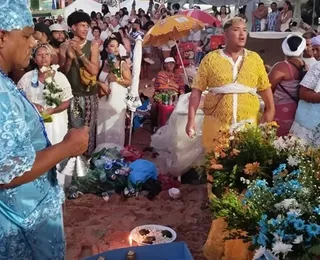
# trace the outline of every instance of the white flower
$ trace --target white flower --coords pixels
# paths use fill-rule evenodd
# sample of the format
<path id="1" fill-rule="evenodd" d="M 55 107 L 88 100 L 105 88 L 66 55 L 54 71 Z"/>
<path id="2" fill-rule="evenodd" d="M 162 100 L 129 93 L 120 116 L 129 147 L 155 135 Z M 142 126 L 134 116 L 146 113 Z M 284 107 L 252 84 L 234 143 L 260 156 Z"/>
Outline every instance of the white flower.
<path id="1" fill-rule="evenodd" d="M 288 164 L 291 166 L 298 166 L 300 162 L 299 158 L 297 157 L 293 157 L 291 154 L 287 159 Z"/>
<path id="2" fill-rule="evenodd" d="M 57 72 L 60 66 L 58 64 L 55 64 L 51 65 L 52 71 L 53 69 L 56 73 Z"/>
<path id="3" fill-rule="evenodd" d="M 281 252 L 284 256 L 285 257 L 287 253 L 292 251 L 292 247 L 294 247 L 290 244 L 286 244 L 280 241 L 278 241 L 274 243 L 272 247 L 272 253 L 276 255 L 279 255 Z"/>
<path id="4" fill-rule="evenodd" d="M 303 235 L 298 236 L 292 243 L 295 244 L 300 244 L 303 240 Z"/>
<path id="5" fill-rule="evenodd" d="M 256 250 L 254 255 L 253 260 L 259 259 L 260 257 L 264 256 L 264 255 L 266 251 L 266 247 L 264 247 L 260 246 L 260 248 Z"/>
<path id="6" fill-rule="evenodd" d="M 299 203 L 295 200 L 297 199 L 284 199 L 284 200 L 279 203 L 278 203 L 274 205 L 276 209 L 285 209 L 285 210 L 297 208 L 299 207 Z"/>
<path id="7" fill-rule="evenodd" d="M 40 70 L 42 73 L 46 72 L 50 69 L 47 67 L 43 66 Z"/>
<path id="8" fill-rule="evenodd" d="M 45 79 L 45 81 L 47 84 L 51 84 L 53 80 L 52 77 L 49 77 Z"/>
<path id="9" fill-rule="evenodd" d="M 50 93 L 51 92 L 47 89 L 44 89 L 43 92 L 44 95 L 49 95 Z"/>
<path id="10" fill-rule="evenodd" d="M 302 215 L 301 211 L 302 210 L 298 208 L 294 209 L 290 208 L 289 211 L 289 213 L 293 213 L 297 216 L 301 216 Z"/>
<path id="11" fill-rule="evenodd" d="M 279 151 L 285 150 L 287 147 L 287 145 L 285 141 L 282 137 L 279 137 L 278 139 L 273 142 L 273 146 Z"/>

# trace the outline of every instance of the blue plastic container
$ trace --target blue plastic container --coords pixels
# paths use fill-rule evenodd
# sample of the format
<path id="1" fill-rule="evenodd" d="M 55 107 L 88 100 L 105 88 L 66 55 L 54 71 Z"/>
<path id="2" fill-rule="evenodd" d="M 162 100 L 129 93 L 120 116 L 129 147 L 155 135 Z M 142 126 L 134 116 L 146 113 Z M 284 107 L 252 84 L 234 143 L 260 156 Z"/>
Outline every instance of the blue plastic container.
<path id="1" fill-rule="evenodd" d="M 175 242 L 173 243 L 163 244 L 146 246 L 125 248 L 109 251 L 84 259 L 87 260 L 97 260 L 101 256 L 106 258 L 106 260 L 126 260 L 126 256 L 129 250 L 135 251 L 136 255 L 136 260 L 194 260 L 185 242 Z"/>

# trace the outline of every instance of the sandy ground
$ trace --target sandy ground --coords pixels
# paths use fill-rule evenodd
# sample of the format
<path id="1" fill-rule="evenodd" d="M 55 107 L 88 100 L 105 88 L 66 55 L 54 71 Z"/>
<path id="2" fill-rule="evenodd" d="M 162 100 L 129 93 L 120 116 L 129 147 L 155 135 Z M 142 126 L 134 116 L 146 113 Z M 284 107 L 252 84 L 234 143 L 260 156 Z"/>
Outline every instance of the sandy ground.
<path id="1" fill-rule="evenodd" d="M 158 224 L 168 226 L 174 229 L 177 233 L 177 241 L 185 241 L 188 245 L 195 260 L 205 259 L 202 254 L 202 248 L 206 240 L 211 223 L 209 210 L 205 207 L 204 202 L 207 197 L 205 187 L 201 185 L 197 186 L 185 185 L 181 186 L 182 197 L 177 200 L 172 200 L 166 192 L 161 192 L 152 202 L 143 197 L 133 198 L 123 201 L 119 196 L 115 195 L 107 202 L 101 198 L 91 195 L 87 195 L 79 199 L 66 202 L 65 209 L 65 230 L 67 241 L 67 260 L 74 260 L 109 250 L 125 247 L 129 246 L 128 239 L 130 231 L 137 226 L 147 224 Z"/>
<path id="2" fill-rule="evenodd" d="M 161 192 L 152 202 L 143 197 L 131 198 L 125 201 L 117 195 L 112 196 L 108 202 L 99 197 L 92 195 L 86 195 L 75 200 L 66 201 L 64 208 L 64 214 L 65 230 L 67 242 L 67 260 L 76 260 L 109 250 L 125 247 L 129 246 L 128 239 L 130 231 L 137 226 L 147 224 L 158 224 L 168 226 L 174 229 L 177 233 L 177 241 L 185 241 L 190 249 L 195 260 L 200 260 L 205 259 L 202 253 L 202 249 L 207 237 L 211 224 L 211 216 L 209 211 L 206 207 L 207 198 L 206 187 L 203 185 L 182 185 L 180 189 L 182 194 L 181 198 L 177 200 L 172 200 L 166 191 Z M 150 141 L 150 133 L 146 130 L 141 128 L 133 134 L 132 145 L 138 148 L 143 149 L 149 145 Z M 145 88 L 146 85 L 152 82 L 143 79 L 140 83 L 140 91 L 149 96 L 153 96 L 153 88 Z M 154 161 L 150 152 L 145 152 L 143 157 Z"/>

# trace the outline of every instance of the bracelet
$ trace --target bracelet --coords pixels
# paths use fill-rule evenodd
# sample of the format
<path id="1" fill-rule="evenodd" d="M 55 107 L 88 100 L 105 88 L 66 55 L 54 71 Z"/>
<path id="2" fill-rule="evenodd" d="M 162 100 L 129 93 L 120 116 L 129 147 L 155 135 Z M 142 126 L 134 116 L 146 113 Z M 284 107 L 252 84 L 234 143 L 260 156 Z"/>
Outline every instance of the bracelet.
<path id="1" fill-rule="evenodd" d="M 84 53 L 78 57 L 80 59 L 84 57 L 85 57 L 85 53 Z"/>

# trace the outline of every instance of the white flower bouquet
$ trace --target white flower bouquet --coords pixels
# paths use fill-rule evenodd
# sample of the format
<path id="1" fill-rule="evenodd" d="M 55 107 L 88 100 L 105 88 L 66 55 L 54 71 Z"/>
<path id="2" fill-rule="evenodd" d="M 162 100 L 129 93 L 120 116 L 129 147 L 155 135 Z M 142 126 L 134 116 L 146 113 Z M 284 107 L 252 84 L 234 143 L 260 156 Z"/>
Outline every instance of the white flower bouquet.
<path id="1" fill-rule="evenodd" d="M 59 65 L 53 65 L 50 67 L 42 67 L 40 70 L 45 76 L 43 93 L 45 102 L 48 107 L 55 107 L 59 106 L 62 102 L 62 96 L 63 92 L 61 88 L 60 89 L 54 78 L 55 74 L 57 71 L 59 67 Z M 46 114 L 46 112 L 42 112 L 42 118 L 43 116 L 45 122 L 52 122 L 52 118 L 51 115 Z"/>

